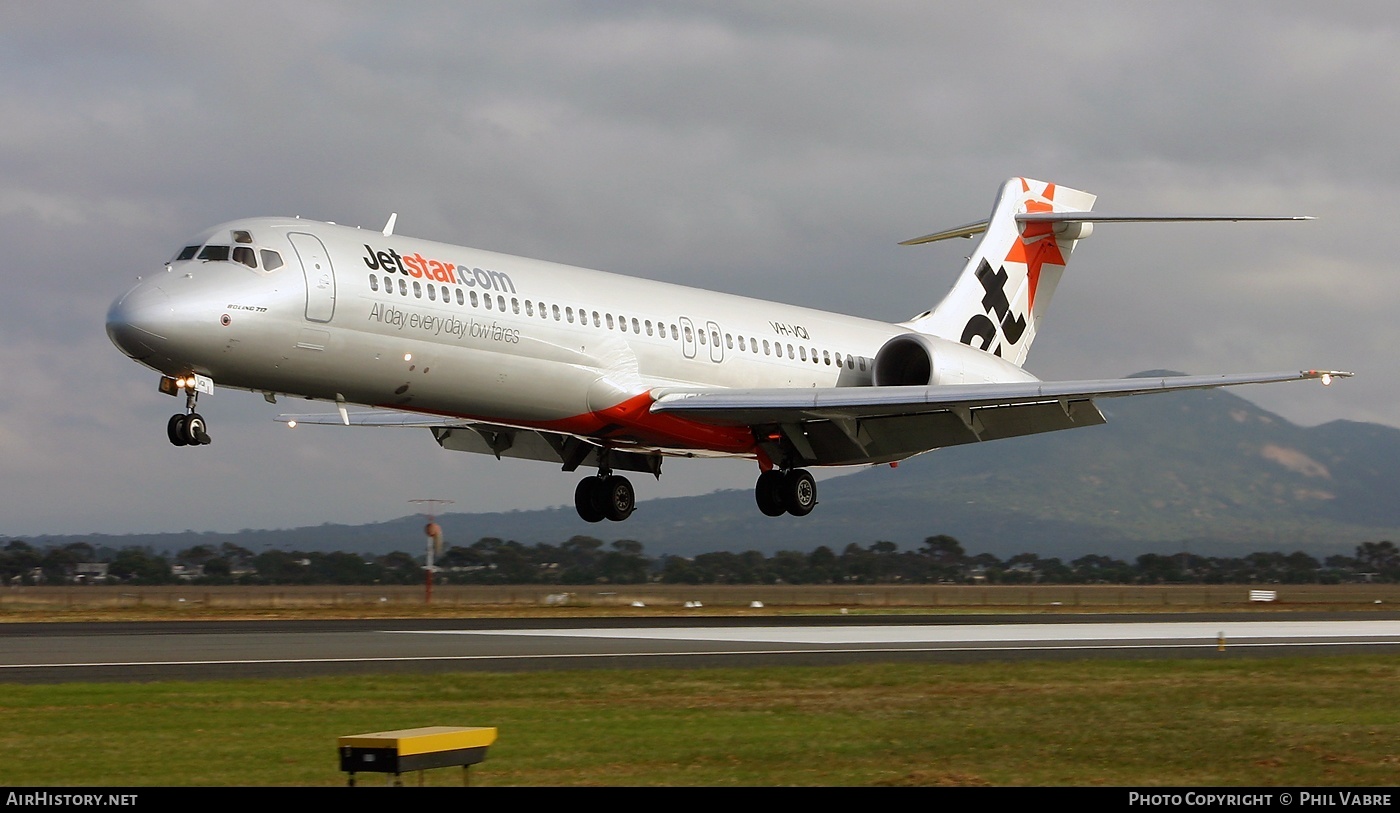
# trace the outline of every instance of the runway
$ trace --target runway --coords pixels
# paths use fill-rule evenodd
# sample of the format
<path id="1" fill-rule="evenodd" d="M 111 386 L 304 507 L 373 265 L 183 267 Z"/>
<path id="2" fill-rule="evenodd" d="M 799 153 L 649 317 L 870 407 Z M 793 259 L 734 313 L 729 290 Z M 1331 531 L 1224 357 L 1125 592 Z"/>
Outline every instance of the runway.
<path id="1" fill-rule="evenodd" d="M 692 668 L 721 666 L 806 665 L 882 661 L 925 662 L 1005 659 L 1241 657 L 1379 652 L 1400 653 L 1400 614 L 1292 613 L 1287 615 L 1201 614 L 1034 616 L 906 616 L 643 619 L 487 619 L 39 624 L 0 624 L 0 682 L 138 681 L 284 677 L 395 672 L 516 671 L 596 668 Z"/>

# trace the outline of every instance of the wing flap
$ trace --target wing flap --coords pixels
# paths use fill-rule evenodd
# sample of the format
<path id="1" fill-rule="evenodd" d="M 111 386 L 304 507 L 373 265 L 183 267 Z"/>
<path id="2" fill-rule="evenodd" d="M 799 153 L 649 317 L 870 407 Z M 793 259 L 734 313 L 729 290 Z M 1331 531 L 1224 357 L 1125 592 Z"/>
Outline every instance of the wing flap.
<path id="1" fill-rule="evenodd" d="M 1041 403 L 1002 407 L 869 417 L 859 419 L 829 418 L 777 425 L 776 431 L 791 441 L 801 438 L 801 442 L 792 444 L 802 455 L 804 464 L 851 465 L 886 462 L 900 460 L 933 449 L 1101 424 L 1106 420 L 1090 400 L 1069 401 L 1067 408 L 1057 403 Z"/>

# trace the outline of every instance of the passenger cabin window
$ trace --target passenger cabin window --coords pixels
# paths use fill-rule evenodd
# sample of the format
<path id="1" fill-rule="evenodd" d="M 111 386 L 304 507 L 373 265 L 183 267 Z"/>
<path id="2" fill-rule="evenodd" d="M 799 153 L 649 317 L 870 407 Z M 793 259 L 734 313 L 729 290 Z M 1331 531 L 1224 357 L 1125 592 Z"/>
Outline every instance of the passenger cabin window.
<path id="1" fill-rule="evenodd" d="M 261 249 L 259 253 L 261 257 L 263 269 L 266 271 L 272 271 L 282 267 L 283 263 L 282 259 L 277 251 L 266 249 Z"/>

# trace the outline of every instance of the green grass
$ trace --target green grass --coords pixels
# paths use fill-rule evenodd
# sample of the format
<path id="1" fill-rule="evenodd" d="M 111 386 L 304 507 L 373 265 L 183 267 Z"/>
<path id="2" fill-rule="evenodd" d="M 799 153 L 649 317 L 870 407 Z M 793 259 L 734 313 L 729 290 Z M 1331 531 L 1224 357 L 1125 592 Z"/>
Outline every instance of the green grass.
<path id="1" fill-rule="evenodd" d="M 1400 778 L 1400 661 L 1383 655 L 1294 659 L 1049 662 L 680 670 L 577 671 L 516 674 L 401 675 L 252 681 L 6 685 L 0 693 L 0 786 L 332 786 L 346 783 L 337 766 L 336 739 L 341 735 L 431 725 L 496 726 L 500 737 L 470 778 L 477 786 L 871 786 L 875 785 L 1210 786 L 1340 785 L 1394 786 Z M 458 768 L 424 773 L 428 785 L 460 785 Z M 383 784 L 385 776 L 361 773 L 360 784 Z"/>

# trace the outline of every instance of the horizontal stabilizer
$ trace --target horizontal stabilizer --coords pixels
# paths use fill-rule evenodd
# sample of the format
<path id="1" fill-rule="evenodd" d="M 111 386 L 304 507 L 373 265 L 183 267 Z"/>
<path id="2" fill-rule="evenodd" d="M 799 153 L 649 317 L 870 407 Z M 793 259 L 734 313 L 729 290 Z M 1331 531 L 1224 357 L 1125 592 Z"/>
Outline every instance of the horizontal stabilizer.
<path id="1" fill-rule="evenodd" d="M 1017 223 L 1051 223 L 1055 224 L 1082 223 L 1216 222 L 1295 221 L 1315 220 L 1313 216 L 1199 215 L 1164 215 L 1114 214 L 1066 211 L 1062 212 L 1032 212 L 1015 214 L 1014 218 Z M 908 246 L 925 244 L 955 238 L 969 238 L 986 231 L 990 220 L 981 220 L 898 243 Z"/>

